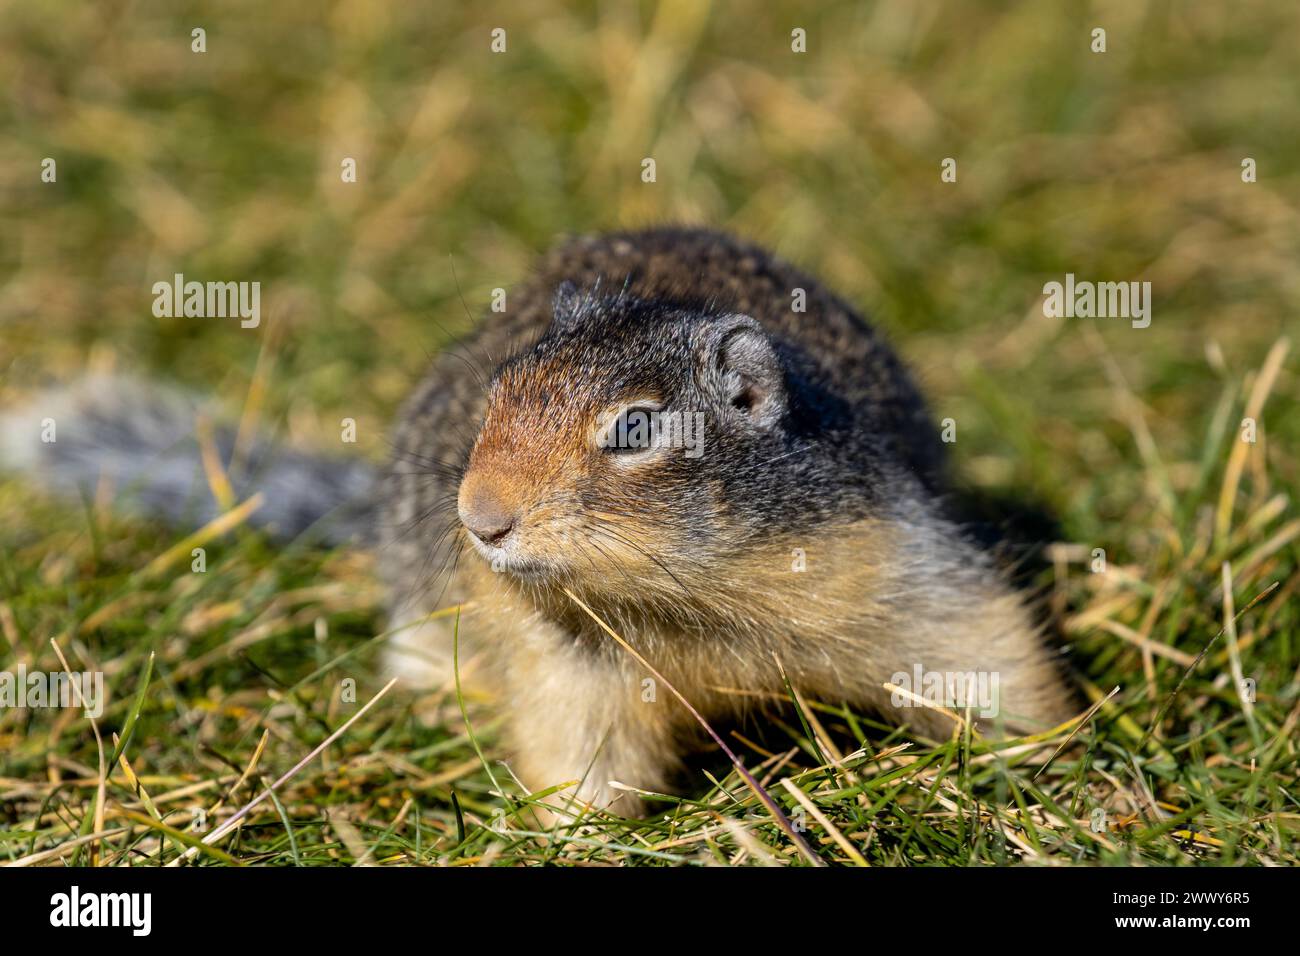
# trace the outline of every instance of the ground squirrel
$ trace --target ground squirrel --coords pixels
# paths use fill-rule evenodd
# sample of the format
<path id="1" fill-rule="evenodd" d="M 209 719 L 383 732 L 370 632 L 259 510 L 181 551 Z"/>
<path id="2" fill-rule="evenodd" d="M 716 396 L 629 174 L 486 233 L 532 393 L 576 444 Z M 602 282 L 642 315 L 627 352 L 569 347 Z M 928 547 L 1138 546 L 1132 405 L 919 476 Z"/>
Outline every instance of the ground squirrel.
<path id="1" fill-rule="evenodd" d="M 995 566 L 941 511 L 943 447 L 910 375 L 874 331 L 823 285 L 755 246 L 706 229 L 658 229 L 566 241 L 465 342 L 440 354 L 400 414 L 390 466 L 375 478 L 356 460 L 326 460 L 255 439 L 235 480 L 235 493 L 264 495 L 255 519 L 294 535 L 333 511 L 331 539 L 360 539 L 377 549 L 380 573 L 392 592 L 387 669 L 418 687 L 452 682 L 453 617 L 428 615 L 461 602 L 460 656 L 505 706 L 513 770 L 532 789 L 578 780 L 577 798 L 627 814 L 644 807 L 625 787 L 664 792 L 699 729 L 684 707 L 572 600 L 580 599 L 709 719 L 751 714 L 788 695 L 786 679 L 806 696 L 872 710 L 933 737 L 951 733 L 952 719 L 884 688 L 897 675 L 994 675 L 999 707 L 988 729 L 1042 730 L 1069 717 L 1071 697 L 1023 602 Z M 205 520 L 217 512 L 202 478 L 192 409 L 183 399 L 120 383 L 93 380 L 0 418 L 0 464 L 33 473 L 54 487 L 83 487 L 106 475 L 150 510 L 176 520 Z M 44 444 L 35 437 L 44 419 L 59 419 L 59 442 Z M 236 430 L 216 428 L 218 453 L 229 460 Z"/>
<path id="2" fill-rule="evenodd" d="M 988 559 L 940 514 L 943 444 L 908 373 L 871 327 L 820 283 L 753 245 L 712 230 L 659 229 L 570 240 L 543 258 L 535 275 L 463 344 L 442 356 L 403 410 L 383 494 L 381 569 L 394 592 L 394 628 L 454 602 L 465 602 L 459 640 L 486 660 L 482 675 L 506 703 L 514 768 L 530 788 L 580 779 L 579 798 L 632 811 L 640 804 L 609 781 L 655 792 L 667 787 L 696 726 L 687 712 L 564 591 L 576 596 L 640 653 L 705 716 L 734 716 L 787 693 L 782 672 L 806 695 L 872 709 L 934 736 L 951 733 L 951 719 L 926 706 L 901 709 L 884 683 L 897 673 L 996 674 L 1002 727 L 1042 730 L 1068 717 L 1070 696 L 1022 601 Z M 417 685 L 449 680 L 453 623 L 443 617 L 400 630 L 389 648 L 387 667 Z"/>

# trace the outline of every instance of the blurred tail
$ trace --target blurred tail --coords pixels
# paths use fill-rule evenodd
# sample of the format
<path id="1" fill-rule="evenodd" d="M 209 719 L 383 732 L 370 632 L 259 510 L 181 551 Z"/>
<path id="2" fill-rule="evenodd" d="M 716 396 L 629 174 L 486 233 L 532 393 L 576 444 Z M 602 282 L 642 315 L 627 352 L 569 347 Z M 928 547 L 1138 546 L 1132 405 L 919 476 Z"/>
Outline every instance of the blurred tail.
<path id="1" fill-rule="evenodd" d="M 138 513 L 184 527 L 199 527 L 222 513 L 209 483 L 196 425 L 202 406 L 190 396 L 178 390 L 117 377 L 95 377 L 39 395 L 22 408 L 0 412 L 0 472 L 22 475 L 59 494 L 94 494 L 100 481 L 109 480 L 117 503 Z M 232 469 L 236 430 L 216 424 L 208 447 L 216 452 L 237 502 L 260 492 L 263 500 L 247 521 L 282 539 L 306 534 L 328 545 L 360 541 L 369 537 L 376 470 L 359 460 L 308 454 L 281 447 L 257 435 L 247 442 L 239 464 Z"/>

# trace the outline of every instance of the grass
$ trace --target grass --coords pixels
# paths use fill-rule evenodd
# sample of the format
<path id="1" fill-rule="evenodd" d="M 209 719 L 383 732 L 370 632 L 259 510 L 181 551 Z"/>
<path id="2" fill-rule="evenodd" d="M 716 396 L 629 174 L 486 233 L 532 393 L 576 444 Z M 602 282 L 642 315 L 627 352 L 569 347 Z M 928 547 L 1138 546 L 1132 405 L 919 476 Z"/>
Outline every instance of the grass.
<path id="1" fill-rule="evenodd" d="M 937 417 L 957 421 L 956 468 L 974 492 L 1043 503 L 1061 523 L 1033 585 L 1059 620 L 1077 683 L 1102 706 L 1075 732 L 993 746 L 965 735 L 927 741 L 829 701 L 803 701 L 761 736 L 744 727 L 725 738 L 822 862 L 881 865 L 1075 864 L 1294 865 L 1300 852 L 1300 605 L 1297 601 L 1300 379 L 1283 337 L 1296 329 L 1300 243 L 1300 76 L 1292 43 L 1300 12 L 1278 4 L 833 4 L 809 14 L 793 4 L 474 4 L 455 9 L 290 0 L 278 4 L 8 5 L 0 10 L 0 191 L 9 227 L 0 241 L 0 404 L 91 367 L 183 381 L 308 447 L 331 447 L 340 418 L 356 418 L 360 453 L 381 460 L 387 423 L 426 361 L 559 233 L 682 219 L 720 225 L 759 240 L 815 271 L 874 317 L 925 381 Z M 214 846 L 199 842 L 325 741 L 382 689 L 374 671 L 384 600 L 365 554 L 278 547 L 238 522 L 209 541 L 206 573 L 190 573 L 184 532 L 126 518 L 90 494 L 73 503 L 0 481 L 0 669 L 69 666 L 104 670 L 111 697 L 96 729 L 73 711 L 0 709 L 0 861 L 51 864 L 696 865 L 812 862 L 726 761 L 706 761 L 687 797 L 661 801 L 646 821 L 592 815 L 578 832 L 540 830 L 498 744 L 499 711 L 490 700 L 385 696 Z M 172 274 L 263 282 L 263 326 L 152 317 L 150 286 Z M 1044 318 L 1041 285 L 1062 275 L 1153 282 L 1153 325 Z M 508 53 L 487 52 L 491 27 L 508 27 Z M 789 53 L 791 27 L 808 29 L 809 53 Z M 1088 51 L 1090 29 L 1108 28 L 1108 53 Z M 358 159 L 359 182 L 339 182 L 341 157 Z M 58 158 L 58 184 L 38 180 L 43 157 Z M 939 161 L 958 159 L 958 183 L 940 182 Z M 193 27 L 207 28 L 208 53 L 189 52 Z M 644 156 L 657 159 L 658 182 L 640 182 Z M 1243 701 L 1234 672 L 1254 680 L 1254 702 Z M 1240 181 L 1246 156 L 1258 161 L 1259 182 Z M 1246 416 L 1259 422 L 1254 444 L 1239 439 Z"/>

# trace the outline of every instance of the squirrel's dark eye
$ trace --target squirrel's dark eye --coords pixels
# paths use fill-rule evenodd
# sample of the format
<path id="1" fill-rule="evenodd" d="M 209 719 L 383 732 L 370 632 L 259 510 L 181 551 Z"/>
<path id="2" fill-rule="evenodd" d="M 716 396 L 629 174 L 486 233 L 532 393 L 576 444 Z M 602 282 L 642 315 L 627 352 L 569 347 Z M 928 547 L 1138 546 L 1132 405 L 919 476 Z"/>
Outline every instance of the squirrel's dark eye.
<path id="1" fill-rule="evenodd" d="M 618 413 L 605 427 L 598 438 L 598 445 L 605 454 L 630 456 L 645 453 L 657 447 L 659 439 L 659 424 L 657 420 L 661 410 L 645 406 L 629 406 Z"/>

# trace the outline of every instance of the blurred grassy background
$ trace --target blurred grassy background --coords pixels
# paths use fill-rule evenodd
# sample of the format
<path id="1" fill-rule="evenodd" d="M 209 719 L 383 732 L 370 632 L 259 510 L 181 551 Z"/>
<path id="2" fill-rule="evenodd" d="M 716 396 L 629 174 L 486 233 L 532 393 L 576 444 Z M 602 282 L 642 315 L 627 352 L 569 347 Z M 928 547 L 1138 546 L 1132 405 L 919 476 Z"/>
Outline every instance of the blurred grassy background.
<path id="1" fill-rule="evenodd" d="M 1271 345 L 1297 322 L 1300 250 L 1300 6 L 1272 2 L 914 3 L 585 3 L 207 2 L 50 2 L 0 5 L 0 402 L 99 366 L 181 381 L 240 406 L 256 374 L 267 386 L 264 415 L 302 445 L 334 445 L 340 417 L 357 418 L 362 451 L 379 460 L 394 409 L 435 351 L 560 234 L 683 220 L 733 229 L 812 270 L 871 315 L 919 372 L 938 416 L 959 422 L 958 465 L 970 483 L 1050 503 L 1069 538 L 1138 570 L 1143 601 L 1166 573 L 1196 613 L 1173 601 L 1104 604 L 1123 621 L 1196 651 L 1215 610 L 1211 559 L 1191 582 L 1175 573 L 1217 491 L 1226 433 Z M 108 659 L 132 642 L 169 641 L 176 661 L 274 615 L 267 654 L 289 669 L 317 617 L 354 636 L 366 634 L 378 603 L 345 557 L 286 559 L 245 543 L 203 588 L 183 580 L 86 629 L 87 614 L 141 584 L 128 576 L 166 546 L 165 533 L 91 522 L 9 483 L 0 498 L 9 642 L 40 658 L 47 637 L 80 629 L 89 651 Z M 1300 386 L 1293 359 L 1281 367 L 1242 487 L 1241 515 L 1297 488 Z M 1151 280 L 1153 324 L 1044 318 L 1041 286 L 1067 272 L 1092 280 Z M 243 331 L 233 319 L 154 319 L 151 286 L 178 271 L 190 279 L 262 282 L 262 328 Z M 1270 617 L 1273 691 L 1284 715 L 1294 701 L 1295 612 Z M 1098 683 L 1136 669 L 1136 651 L 1106 636 L 1083 663 Z M 1251 571 L 1286 580 L 1295 563 L 1294 533 Z M 1286 525 L 1289 497 L 1238 544 L 1247 549 Z M 233 661 L 217 683 L 229 692 L 261 681 L 257 668 Z M 940 182 L 942 158 L 958 159 L 958 183 Z M 358 160 L 358 183 L 339 181 L 344 156 Z M 58 184 L 39 181 L 45 156 L 58 160 Z M 1107 53 L 1090 52 L 1090 29 L 1107 29 Z M 808 53 L 790 52 L 792 28 L 807 29 Z M 508 52 L 489 51 L 492 28 L 507 29 Z M 1258 183 L 1241 182 L 1242 158 L 1258 161 Z M 190 52 L 192 28 L 207 30 L 207 53 Z M 656 158 L 658 182 L 641 182 L 641 159 Z M 108 668 L 135 674 L 136 652 Z M 42 773 L 36 748 L 22 774 Z"/>
<path id="2" fill-rule="evenodd" d="M 0 46 L 4 229 L 0 297 L 6 385 L 17 388 L 80 366 L 97 346 L 124 363 L 242 398 L 260 349 L 274 339 L 273 409 L 334 423 L 342 409 L 372 423 L 371 442 L 444 333 L 466 327 L 452 266 L 474 315 L 561 233 L 675 220 L 728 226 L 815 270 L 884 326 L 936 391 L 936 405 L 979 434 L 990 413 L 979 390 L 1015 376 L 1015 396 L 1034 395 L 1036 440 L 1059 446 L 1046 422 L 1075 420 L 1103 378 L 1075 323 L 1055 323 L 1038 313 L 1042 283 L 1067 271 L 1097 279 L 1151 279 L 1157 301 L 1151 330 L 1102 324 L 1136 390 L 1166 417 L 1184 423 L 1212 386 L 1203 348 L 1213 338 L 1240 370 L 1293 319 L 1299 297 L 1300 91 L 1294 8 L 1273 3 L 829 4 L 812 13 L 795 4 L 492 4 L 290 3 L 8 3 Z M 198 279 L 261 280 L 268 326 L 253 334 L 219 321 L 154 320 L 150 284 L 177 271 Z M 1099 471 L 1114 463 L 1097 449 L 1069 466 Z M 43 156 L 59 160 L 58 185 L 38 181 Z M 1089 52 L 1092 26 L 1108 28 L 1108 53 Z M 491 27 L 508 29 L 508 53 L 489 52 Z M 959 183 L 940 183 L 939 161 L 958 159 Z M 1240 182 L 1241 157 L 1257 159 L 1260 182 Z M 808 54 L 790 52 L 791 27 L 808 30 Z M 342 157 L 358 159 L 359 183 L 340 182 Z M 191 27 L 207 29 L 208 53 L 190 52 Z M 640 160 L 655 157 L 659 182 L 640 182 Z M 1008 422 L 987 422 L 991 446 Z M 1014 478 L 1035 479 L 1023 460 Z"/>

